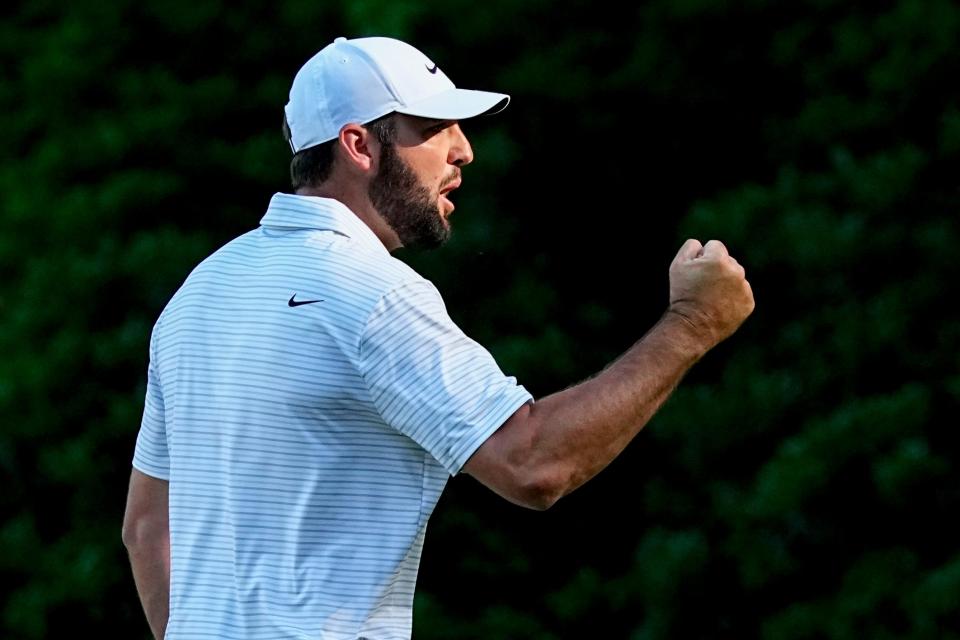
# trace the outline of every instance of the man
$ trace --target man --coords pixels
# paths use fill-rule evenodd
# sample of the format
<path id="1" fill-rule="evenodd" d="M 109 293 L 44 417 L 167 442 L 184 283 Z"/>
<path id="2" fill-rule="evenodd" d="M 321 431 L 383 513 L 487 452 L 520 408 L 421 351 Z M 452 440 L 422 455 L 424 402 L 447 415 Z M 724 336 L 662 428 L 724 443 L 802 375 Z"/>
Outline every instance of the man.
<path id="1" fill-rule="evenodd" d="M 754 308 L 744 271 L 719 242 L 686 241 L 670 268 L 670 304 L 662 319 L 623 356 L 589 381 L 538 401 L 498 368 L 489 353 L 454 326 L 435 287 L 389 253 L 400 246 L 438 246 L 450 236 L 451 197 L 474 153 L 458 121 L 506 107 L 506 95 L 457 89 L 431 59 L 407 44 L 387 38 L 338 39 L 307 62 L 294 79 L 285 113 L 295 195 L 275 194 L 259 228 L 230 242 L 196 268 L 162 313 L 152 334 L 146 406 L 135 453 L 123 533 L 138 590 L 153 632 L 159 638 L 300 638 L 397 640 L 410 637 L 414 588 L 427 521 L 449 476 L 464 471 L 515 504 L 543 510 L 591 478 L 623 450 L 699 357 L 734 331 Z"/>

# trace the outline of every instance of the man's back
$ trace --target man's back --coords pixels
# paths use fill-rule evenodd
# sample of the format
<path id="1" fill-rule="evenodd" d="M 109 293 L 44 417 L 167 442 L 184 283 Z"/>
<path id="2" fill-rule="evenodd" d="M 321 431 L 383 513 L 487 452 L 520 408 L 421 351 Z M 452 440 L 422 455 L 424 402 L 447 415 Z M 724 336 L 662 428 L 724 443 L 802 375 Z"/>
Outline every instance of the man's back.
<path id="1" fill-rule="evenodd" d="M 376 238 L 345 208 L 329 220 L 302 222 L 299 215 L 316 216 L 317 209 L 292 196 L 276 196 L 262 228 L 239 237 L 202 263 L 190 276 L 159 318 L 152 341 L 150 393 L 135 465 L 146 473 L 163 478 L 168 466 L 172 568 L 168 638 L 195 637 L 409 637 L 414 587 L 426 524 L 450 473 L 425 448 L 383 420 L 391 410 L 372 397 L 380 370 L 365 342 L 383 310 L 385 293 L 430 285 L 376 244 Z"/>

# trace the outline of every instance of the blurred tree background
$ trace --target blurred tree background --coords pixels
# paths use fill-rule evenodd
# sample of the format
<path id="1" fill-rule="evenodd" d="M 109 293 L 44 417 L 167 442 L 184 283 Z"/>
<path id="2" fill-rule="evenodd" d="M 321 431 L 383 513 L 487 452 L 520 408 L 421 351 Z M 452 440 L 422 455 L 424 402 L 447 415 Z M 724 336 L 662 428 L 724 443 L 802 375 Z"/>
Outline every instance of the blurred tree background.
<path id="1" fill-rule="evenodd" d="M 747 268 L 758 310 L 737 335 L 706 357 L 633 445 L 600 476 L 544 514 L 512 507 L 467 477 L 452 480 L 430 524 L 416 602 L 415 639 L 960 638 L 960 435 L 960 325 L 952 301 L 960 292 L 957 250 L 960 201 L 960 8 L 950 0 L 800 1 L 650 0 L 633 7 L 582 0 L 423 3 L 407 0 L 247 3 L 173 0 L 64 3 L 32 0 L 2 8 L 0 107 L 0 471 L 0 637 L 19 639 L 66 637 L 80 631 L 131 638 L 149 637 L 120 540 L 120 525 L 145 384 L 148 336 L 154 319 L 194 264 L 227 240 L 257 225 L 272 192 L 286 190 L 288 151 L 278 131 L 289 84 L 299 65 L 336 36 L 389 35 L 407 39 L 436 59 L 457 85 L 509 92 L 514 102 L 504 114 L 467 123 L 477 156 L 458 195 L 455 239 L 439 253 L 400 256 L 438 284 L 455 319 L 539 398 L 590 376 L 639 338 L 666 307 L 668 263 L 685 237 L 721 238 Z"/>

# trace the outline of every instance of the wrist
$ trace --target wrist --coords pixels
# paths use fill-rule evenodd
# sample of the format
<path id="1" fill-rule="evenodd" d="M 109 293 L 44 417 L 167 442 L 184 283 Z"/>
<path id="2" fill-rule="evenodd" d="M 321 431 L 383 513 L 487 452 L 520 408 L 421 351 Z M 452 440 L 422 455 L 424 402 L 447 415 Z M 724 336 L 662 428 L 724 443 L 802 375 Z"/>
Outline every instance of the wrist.
<path id="1" fill-rule="evenodd" d="M 679 350 L 695 360 L 699 359 L 708 351 L 716 345 L 717 341 L 710 330 L 705 326 L 698 314 L 683 305 L 671 304 L 666 311 L 659 322 L 671 343 Z"/>

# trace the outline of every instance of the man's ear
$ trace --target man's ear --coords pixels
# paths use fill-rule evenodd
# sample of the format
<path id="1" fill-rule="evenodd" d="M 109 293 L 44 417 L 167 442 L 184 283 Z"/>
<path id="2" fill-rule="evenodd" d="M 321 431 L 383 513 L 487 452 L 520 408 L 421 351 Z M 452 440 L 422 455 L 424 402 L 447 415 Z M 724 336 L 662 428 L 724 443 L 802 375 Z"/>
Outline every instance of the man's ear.
<path id="1" fill-rule="evenodd" d="M 352 170 L 364 173 L 369 172 L 375 165 L 374 157 L 379 151 L 379 144 L 372 132 L 359 124 L 347 123 L 340 131 L 338 140 L 341 150 L 342 159 Z"/>

